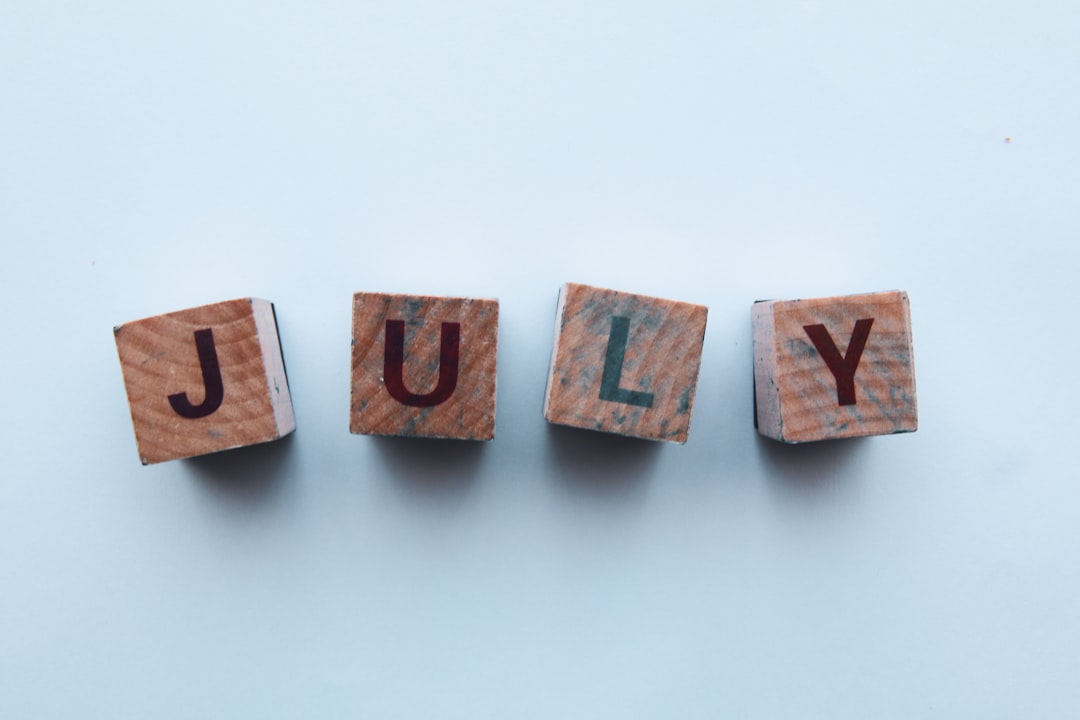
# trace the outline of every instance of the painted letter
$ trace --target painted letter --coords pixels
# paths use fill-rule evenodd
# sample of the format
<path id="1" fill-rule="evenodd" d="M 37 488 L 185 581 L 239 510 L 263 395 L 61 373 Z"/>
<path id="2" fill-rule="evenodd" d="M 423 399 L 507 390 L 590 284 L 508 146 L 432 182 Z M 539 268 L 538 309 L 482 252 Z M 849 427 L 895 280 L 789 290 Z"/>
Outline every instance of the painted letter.
<path id="1" fill-rule="evenodd" d="M 856 370 L 867 341 L 874 318 L 857 320 L 845 356 L 841 357 L 839 351 L 827 330 L 823 324 L 805 325 L 804 329 L 835 378 L 838 404 L 842 406 L 856 404 L 856 396 L 854 380 Z"/>
<path id="2" fill-rule="evenodd" d="M 629 332 L 630 318 L 621 316 L 613 316 L 601 382 L 599 397 L 603 400 L 633 405 L 648 408 L 652 407 L 654 397 L 653 393 L 629 390 L 619 387 Z"/>
<path id="3" fill-rule="evenodd" d="M 195 331 L 194 336 L 202 373 L 205 392 L 203 402 L 194 406 L 189 400 L 186 392 L 169 395 L 168 399 L 174 411 L 183 418 L 196 419 L 208 416 L 217 410 L 222 403 L 224 394 L 223 384 L 212 331 L 210 328 Z"/>
<path id="4" fill-rule="evenodd" d="M 445 402 L 455 390 L 458 376 L 460 333 L 460 323 L 441 323 L 439 374 L 438 382 L 434 390 L 424 395 L 411 393 L 405 386 L 403 378 L 404 352 L 404 336 L 405 322 L 401 320 L 387 320 L 384 359 L 384 375 L 385 387 L 393 398 L 406 405 L 416 407 L 432 407 Z"/>

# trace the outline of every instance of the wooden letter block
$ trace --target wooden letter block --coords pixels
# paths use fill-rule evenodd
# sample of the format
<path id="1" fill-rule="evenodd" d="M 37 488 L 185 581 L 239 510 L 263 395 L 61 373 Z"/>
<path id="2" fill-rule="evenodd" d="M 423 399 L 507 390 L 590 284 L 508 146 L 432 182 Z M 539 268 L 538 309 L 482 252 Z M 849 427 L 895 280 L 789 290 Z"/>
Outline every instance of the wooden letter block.
<path id="1" fill-rule="evenodd" d="M 547 422 L 647 439 L 683 443 L 687 441 L 705 332 L 707 307 L 570 283 L 561 288 L 558 302 L 554 346 L 543 413 Z"/>
<path id="2" fill-rule="evenodd" d="M 366 293 L 356 293 L 353 300 L 350 431 L 359 434 L 474 440 L 492 440 L 495 426 L 498 307 L 497 300 Z"/>
<path id="3" fill-rule="evenodd" d="M 917 409 L 909 303 L 907 293 L 895 291 L 869 294 L 791 301 L 763 301 L 752 305 L 756 423 L 760 434 L 788 443 L 910 432 L 917 430 Z"/>
<path id="4" fill-rule="evenodd" d="M 269 301 L 247 298 L 213 304 L 126 323 L 113 329 L 115 336 L 141 461 L 145 464 L 195 456 L 279 439 L 296 429 L 273 306 Z"/>

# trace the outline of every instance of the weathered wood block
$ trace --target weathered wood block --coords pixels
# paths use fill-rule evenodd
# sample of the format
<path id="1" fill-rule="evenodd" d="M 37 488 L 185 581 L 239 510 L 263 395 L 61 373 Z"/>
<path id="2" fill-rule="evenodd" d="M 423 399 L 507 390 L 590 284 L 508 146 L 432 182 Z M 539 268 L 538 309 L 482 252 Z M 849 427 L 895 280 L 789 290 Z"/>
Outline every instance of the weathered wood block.
<path id="1" fill-rule="evenodd" d="M 295 422 L 272 303 L 248 297 L 142 319 L 113 328 L 133 422 L 139 454 L 143 465 L 276 440 L 295 430 Z"/>
<path id="2" fill-rule="evenodd" d="M 370 293 L 355 293 L 353 300 L 350 431 L 359 434 L 475 440 L 492 440 L 495 426 L 498 307 L 497 300 Z"/>
<path id="3" fill-rule="evenodd" d="M 654 440 L 682 443 L 687 442 L 707 318 L 707 308 L 703 306 L 569 283 L 560 290 L 556 316 L 555 338 L 543 414 L 552 423 Z"/>
<path id="4" fill-rule="evenodd" d="M 756 424 L 761 435 L 789 443 L 911 432 L 917 430 L 917 409 L 909 303 L 907 293 L 897 291 L 792 301 L 762 301 L 752 306 Z"/>

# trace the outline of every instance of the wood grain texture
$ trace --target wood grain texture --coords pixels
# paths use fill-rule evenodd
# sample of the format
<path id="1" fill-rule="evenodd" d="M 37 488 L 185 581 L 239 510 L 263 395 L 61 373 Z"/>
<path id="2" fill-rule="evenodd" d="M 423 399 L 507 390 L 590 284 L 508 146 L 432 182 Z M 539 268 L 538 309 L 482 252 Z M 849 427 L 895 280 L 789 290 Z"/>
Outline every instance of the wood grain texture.
<path id="1" fill-rule="evenodd" d="M 293 431 L 295 424 L 272 304 L 264 300 L 246 298 L 203 306 L 126 323 L 115 328 L 114 332 L 133 422 L 139 454 L 144 465 L 275 440 Z M 195 332 L 211 329 L 224 393 L 220 406 L 204 418 L 182 417 L 169 402 L 170 395 L 184 392 L 194 405 L 202 402 L 206 393 L 203 372 L 196 345 Z"/>
<path id="2" fill-rule="evenodd" d="M 752 306 L 754 350 L 755 407 L 759 433 L 768 437 L 790 443 L 909 432 L 917 430 L 917 405 L 909 301 L 905 292 L 896 291 L 803 300 L 758 302 Z M 813 340 L 807 326 L 823 325 L 840 356 L 846 356 L 858 322 L 872 319 L 861 356 L 854 370 L 854 396 L 852 404 L 841 404 L 837 378 Z"/>
<path id="3" fill-rule="evenodd" d="M 372 293 L 356 293 L 353 300 L 350 431 L 357 434 L 487 441 L 494 438 L 496 403 L 496 379 L 499 306 L 497 300 Z M 457 324 L 459 328 L 457 377 L 449 397 L 437 404 L 425 407 L 406 405 L 390 393 L 385 377 L 387 321 L 402 321 L 404 325 L 403 361 L 401 365 L 401 380 L 411 393 L 422 395 L 435 391 L 440 383 L 442 327 L 444 323 Z"/>
<path id="4" fill-rule="evenodd" d="M 551 423 L 653 440 L 681 443 L 687 442 L 701 358 L 707 313 L 704 306 L 568 283 L 561 289 L 556 316 L 555 338 L 544 406 L 544 417 Z M 618 341 L 619 330 L 625 330 L 625 344 Z M 620 369 L 618 349 L 624 347 Z M 617 380 L 617 392 L 611 392 Z"/>

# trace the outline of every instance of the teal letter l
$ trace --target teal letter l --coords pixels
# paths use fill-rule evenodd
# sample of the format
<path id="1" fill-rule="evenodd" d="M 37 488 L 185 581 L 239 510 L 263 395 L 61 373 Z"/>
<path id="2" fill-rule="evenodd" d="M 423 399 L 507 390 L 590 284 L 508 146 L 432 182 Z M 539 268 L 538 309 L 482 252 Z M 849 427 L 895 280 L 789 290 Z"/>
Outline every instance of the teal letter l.
<path id="1" fill-rule="evenodd" d="M 653 393 L 629 390 L 619 387 L 629 332 L 630 318 L 621 316 L 613 316 L 601 382 L 599 397 L 603 400 L 633 405 L 648 408 L 652 407 L 654 397 Z"/>

